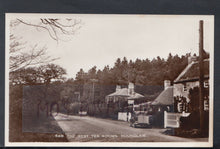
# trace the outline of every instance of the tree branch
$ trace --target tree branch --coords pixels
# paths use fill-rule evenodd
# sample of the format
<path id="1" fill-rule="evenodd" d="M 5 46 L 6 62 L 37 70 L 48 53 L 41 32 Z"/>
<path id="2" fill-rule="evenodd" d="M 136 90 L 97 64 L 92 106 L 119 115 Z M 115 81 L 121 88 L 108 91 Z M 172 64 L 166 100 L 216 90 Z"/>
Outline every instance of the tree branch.
<path id="1" fill-rule="evenodd" d="M 41 23 L 42 24 L 38 24 L 28 23 L 27 22 L 22 20 L 23 19 L 17 19 L 19 22 L 24 24 L 27 25 L 35 27 L 38 29 L 40 28 L 46 30 L 49 34 L 49 35 L 52 39 L 58 41 L 62 39 L 58 36 L 62 34 L 65 35 L 72 35 L 74 34 L 76 30 L 80 29 L 81 25 L 81 19 L 80 21 L 74 20 L 74 22 L 70 25 L 65 25 L 59 22 L 61 20 L 57 19 L 46 18 L 42 18 L 40 19 Z M 65 19 L 69 21 L 73 19 Z"/>

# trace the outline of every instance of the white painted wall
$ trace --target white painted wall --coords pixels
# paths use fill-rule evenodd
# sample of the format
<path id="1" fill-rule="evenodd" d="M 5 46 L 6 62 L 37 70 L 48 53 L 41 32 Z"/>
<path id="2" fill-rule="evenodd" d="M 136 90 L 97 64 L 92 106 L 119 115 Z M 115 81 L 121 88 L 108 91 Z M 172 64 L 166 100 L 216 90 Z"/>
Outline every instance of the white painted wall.
<path id="1" fill-rule="evenodd" d="M 131 117 L 131 113 L 129 111 L 128 115 L 127 112 L 118 112 L 118 120 L 126 121 L 130 121 Z"/>

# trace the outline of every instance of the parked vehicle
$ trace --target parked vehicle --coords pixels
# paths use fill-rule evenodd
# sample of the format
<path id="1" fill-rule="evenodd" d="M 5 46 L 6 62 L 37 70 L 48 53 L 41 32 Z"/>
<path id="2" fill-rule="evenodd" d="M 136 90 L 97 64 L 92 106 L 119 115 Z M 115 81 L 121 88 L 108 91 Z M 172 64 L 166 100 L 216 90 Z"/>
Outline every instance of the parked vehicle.
<path id="1" fill-rule="evenodd" d="M 82 116 L 86 116 L 87 115 L 87 111 L 79 111 L 79 115 Z"/>
<path id="2" fill-rule="evenodd" d="M 140 115 L 135 115 L 131 117 L 130 122 L 130 126 L 135 128 L 138 127 L 151 127 L 152 117 L 152 115 L 138 114 Z"/>
<path id="3" fill-rule="evenodd" d="M 153 118 L 151 114 L 150 116 L 147 110 L 148 106 L 149 105 L 134 105 L 133 111 L 131 117 L 130 122 L 130 126 L 135 128 L 138 127 L 151 127 L 152 122 L 152 118 Z"/>

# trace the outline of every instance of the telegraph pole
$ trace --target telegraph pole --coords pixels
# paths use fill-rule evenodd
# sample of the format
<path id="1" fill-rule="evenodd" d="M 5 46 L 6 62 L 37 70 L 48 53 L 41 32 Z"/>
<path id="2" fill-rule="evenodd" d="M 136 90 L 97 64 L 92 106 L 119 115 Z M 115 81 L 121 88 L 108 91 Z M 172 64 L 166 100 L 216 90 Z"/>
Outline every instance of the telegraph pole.
<path id="1" fill-rule="evenodd" d="M 203 55 L 203 48 L 204 50 L 203 45 L 203 20 L 200 20 L 199 25 L 200 23 L 199 27 L 200 25 L 199 34 L 199 103 L 200 119 L 200 129 L 201 135 L 204 131 L 204 73 L 203 58 L 204 60 Z"/>

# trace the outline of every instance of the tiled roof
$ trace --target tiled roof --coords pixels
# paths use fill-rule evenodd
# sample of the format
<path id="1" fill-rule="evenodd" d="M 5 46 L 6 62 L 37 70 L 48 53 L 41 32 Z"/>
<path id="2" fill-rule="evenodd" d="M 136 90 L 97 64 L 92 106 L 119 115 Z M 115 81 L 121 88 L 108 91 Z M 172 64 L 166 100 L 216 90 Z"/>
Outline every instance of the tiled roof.
<path id="1" fill-rule="evenodd" d="M 144 96 L 138 93 L 133 93 L 135 94 L 129 95 L 131 96 L 127 98 L 129 99 L 136 99 L 144 97 Z"/>
<path id="2" fill-rule="evenodd" d="M 138 93 L 134 92 L 134 94 L 130 95 L 128 92 L 128 88 L 123 88 L 111 94 L 107 95 L 107 97 L 118 96 L 124 96 L 129 98 L 127 99 L 135 99 L 144 97 L 144 96 Z"/>
<path id="3" fill-rule="evenodd" d="M 197 62 L 193 62 L 188 65 L 187 66 L 174 81 L 174 83 L 180 82 L 182 81 L 197 80 L 199 79 L 199 63 Z M 204 77 L 209 77 L 209 59 L 205 59 L 204 62 Z"/>
<path id="4" fill-rule="evenodd" d="M 128 93 L 128 89 L 127 88 L 123 88 L 119 90 L 111 94 L 110 94 L 106 96 L 111 96 L 109 97 L 114 96 L 129 96 Z"/>
<path id="5" fill-rule="evenodd" d="M 173 96 L 173 86 L 172 86 L 170 87 L 169 87 L 165 90 L 161 92 L 161 93 L 152 103 L 152 105 L 172 105 L 174 103 Z"/>

